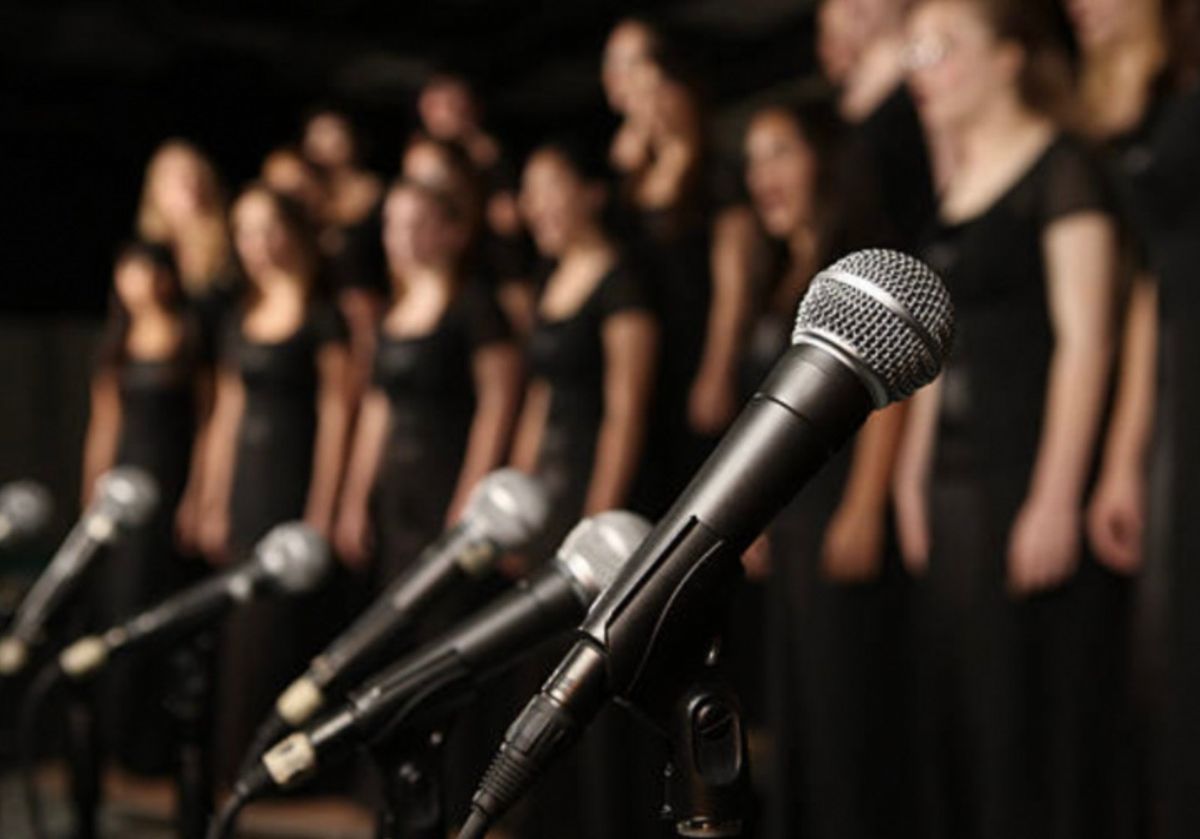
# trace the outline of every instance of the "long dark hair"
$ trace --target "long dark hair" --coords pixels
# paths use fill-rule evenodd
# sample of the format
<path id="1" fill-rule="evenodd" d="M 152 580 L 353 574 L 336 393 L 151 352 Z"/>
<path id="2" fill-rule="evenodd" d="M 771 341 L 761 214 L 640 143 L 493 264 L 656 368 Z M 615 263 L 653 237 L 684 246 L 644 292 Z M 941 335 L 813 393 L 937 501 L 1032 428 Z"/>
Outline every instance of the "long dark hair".
<path id="1" fill-rule="evenodd" d="M 1187 89 L 1200 82 L 1200 0 L 1167 0 L 1164 4 L 1164 15 L 1169 52 L 1169 70 L 1170 80 L 1177 89 Z"/>
<path id="2" fill-rule="evenodd" d="M 182 317 L 185 299 L 178 267 L 172 251 L 166 244 L 138 239 L 124 243 L 118 248 L 114 260 L 114 273 L 129 262 L 142 261 L 148 264 L 162 281 L 162 285 L 156 285 L 162 307 L 174 315 Z M 128 336 L 131 323 L 131 317 L 115 288 L 110 293 L 109 310 L 98 353 L 99 364 L 102 369 L 116 370 L 128 361 Z M 189 343 L 191 336 L 185 321 L 185 346 Z"/>

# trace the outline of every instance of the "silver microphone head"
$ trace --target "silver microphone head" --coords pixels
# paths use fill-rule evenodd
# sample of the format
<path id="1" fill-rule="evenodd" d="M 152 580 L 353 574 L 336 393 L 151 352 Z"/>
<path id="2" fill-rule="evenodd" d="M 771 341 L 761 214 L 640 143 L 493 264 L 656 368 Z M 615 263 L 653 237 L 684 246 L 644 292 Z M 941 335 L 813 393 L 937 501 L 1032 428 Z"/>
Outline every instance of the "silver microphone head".
<path id="1" fill-rule="evenodd" d="M 315 589 L 323 578 L 331 563 L 329 547 L 326 542 L 315 530 L 302 522 L 290 522 L 276 526 L 259 541 L 255 548 L 255 562 L 273 584 L 283 591 L 289 593 L 302 593 Z"/>
<path id="2" fill-rule="evenodd" d="M 817 274 L 800 304 L 792 343 L 811 343 L 829 350 L 853 367 L 870 390 L 877 407 L 905 399 L 937 376 L 953 341 L 954 315 L 949 293 L 937 275 L 920 260 L 894 250 L 874 249 L 854 252 Z"/>
<path id="3" fill-rule="evenodd" d="M 493 472 L 481 479 L 468 498 L 462 521 L 483 537 L 489 539 L 502 550 L 515 550 L 525 546 L 540 534 L 548 518 L 549 500 L 541 483 L 527 474 L 511 468 L 505 468 Z"/>
<path id="4" fill-rule="evenodd" d="M 46 488 L 34 481 L 23 480 L 10 483 L 0 489 L 0 525 L 11 539 L 23 539 L 35 536 L 46 526 L 52 514 L 53 506 L 50 494 Z"/>
<path id="5" fill-rule="evenodd" d="M 125 527 L 135 527 L 144 524 L 151 516 L 159 502 L 158 486 L 152 476 L 140 468 L 128 466 L 118 466 L 104 473 L 96 481 L 96 512 L 111 519 L 113 524 Z"/>
<path id="6" fill-rule="evenodd" d="M 651 524 L 641 516 L 624 510 L 612 510 L 584 519 L 574 527 L 565 539 L 557 552 L 554 560 L 568 575 L 578 596 L 586 608 L 608 587 L 624 564 L 651 531 Z"/>

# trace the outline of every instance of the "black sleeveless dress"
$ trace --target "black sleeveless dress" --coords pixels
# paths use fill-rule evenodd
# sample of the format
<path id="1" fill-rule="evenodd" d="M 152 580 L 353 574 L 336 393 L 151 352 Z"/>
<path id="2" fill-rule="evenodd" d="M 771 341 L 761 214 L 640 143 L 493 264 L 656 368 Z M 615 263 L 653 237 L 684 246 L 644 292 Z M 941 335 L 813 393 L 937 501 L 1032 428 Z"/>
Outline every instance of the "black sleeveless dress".
<path id="1" fill-rule="evenodd" d="M 383 295 L 387 292 L 386 259 L 382 244 L 382 215 L 383 201 L 381 198 L 363 217 L 349 224 L 330 226 L 322 232 L 319 242 L 324 257 L 323 278 L 328 285 L 327 292 L 332 295 L 351 290 L 359 289 Z"/>
<path id="2" fill-rule="evenodd" d="M 1195 607 L 1200 585 L 1195 559 L 1200 550 L 1200 483 L 1194 473 L 1200 461 L 1200 398 L 1195 385 L 1200 377 L 1200 285 L 1196 281 L 1200 251 L 1200 88 L 1159 96 L 1137 129 L 1114 144 L 1117 184 L 1148 267 L 1159 284 L 1159 346 L 1158 401 L 1149 510 L 1146 582 L 1155 587 L 1148 604 L 1157 609 L 1166 604 L 1166 635 L 1168 700 L 1165 733 L 1166 820 L 1163 835 L 1172 839 L 1195 836 L 1200 830 L 1200 656 L 1200 618 Z"/>
<path id="3" fill-rule="evenodd" d="M 480 347 L 512 340 L 508 324 L 493 296 L 479 284 L 471 281 L 458 293 L 432 331 L 417 337 L 395 337 L 381 331 L 374 364 L 373 387 L 386 394 L 390 408 L 389 431 L 376 480 L 372 502 L 378 536 L 379 558 L 375 575 L 380 589 L 398 576 L 444 530 L 446 513 L 457 485 L 476 405 L 472 359 Z"/>
<path id="4" fill-rule="evenodd" d="M 956 339 L 943 375 L 943 392 L 930 489 L 931 558 L 928 572 L 917 587 L 919 714 L 921 836 L 990 838 L 1103 836 L 1114 827 L 1107 807 L 1117 798 L 1111 786 L 1114 693 L 1112 659 L 1121 643 L 1125 585 L 1093 560 L 1081 535 L 1083 558 L 1074 577 L 1056 589 L 1018 600 L 1006 592 L 1008 542 L 1012 524 L 1026 496 L 1040 438 L 1054 334 L 1047 304 L 1042 236 L 1054 222 L 1085 212 L 1112 213 L 1103 174 L 1079 145 L 1060 136 L 995 204 L 964 224 L 937 224 L 924 256 L 948 284 L 956 309 Z"/>
<path id="5" fill-rule="evenodd" d="M 238 311 L 226 327 L 220 362 L 240 375 L 245 391 L 245 407 L 237 437 L 236 460 L 230 507 L 230 541 L 234 563 L 248 559 L 258 541 L 276 524 L 303 519 L 311 482 L 317 419 L 318 374 L 317 355 L 324 346 L 345 341 L 345 325 L 330 306 L 314 302 L 301 326 L 289 337 L 274 343 L 259 343 L 244 336 Z M 275 697 L 302 668 L 333 628 L 319 606 L 325 600 L 317 594 L 298 597 L 266 598 L 233 611 L 226 623 L 219 664 L 217 716 L 217 778 L 230 781 L 257 725 L 264 719 Z"/>
<path id="6" fill-rule="evenodd" d="M 155 479 L 161 498 L 151 520 L 106 550 L 95 613 L 101 627 L 109 627 L 158 602 L 197 575 L 195 559 L 181 555 L 174 537 L 174 520 L 187 483 L 197 420 L 196 383 L 198 372 L 197 346 L 187 339 L 172 357 L 161 360 L 123 359 L 117 368 L 121 420 L 116 465 L 140 467 Z M 164 696 L 170 686 L 161 660 L 137 656 L 114 661 L 106 672 L 101 691 L 105 733 L 112 753 L 126 769 L 143 774 L 159 774 L 170 770 L 170 722 L 164 707 Z"/>

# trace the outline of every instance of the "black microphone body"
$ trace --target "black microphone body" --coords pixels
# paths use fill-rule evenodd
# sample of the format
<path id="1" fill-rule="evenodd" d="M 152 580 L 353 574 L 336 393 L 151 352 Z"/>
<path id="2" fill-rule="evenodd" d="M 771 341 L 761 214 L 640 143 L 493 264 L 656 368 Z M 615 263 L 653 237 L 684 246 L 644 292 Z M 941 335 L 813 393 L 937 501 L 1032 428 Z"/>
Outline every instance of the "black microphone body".
<path id="1" fill-rule="evenodd" d="M 787 502 L 857 430 L 874 409 L 905 397 L 934 378 L 951 341 L 953 320 L 949 298 L 940 280 L 919 261 L 891 251 L 863 251 L 845 258 L 815 278 L 800 307 L 793 342 L 692 481 L 589 612 L 569 653 L 505 734 L 505 740 L 472 801 L 473 816 L 461 835 L 472 839 L 509 808 L 557 755 L 566 750 L 609 698 L 621 698 L 658 717 L 699 672 L 725 604 L 741 576 L 740 555 Z"/>
<path id="2" fill-rule="evenodd" d="M 508 468 L 487 475 L 471 494 L 462 520 L 421 553 L 408 571 L 392 583 L 372 605 L 311 662 L 305 673 L 288 687 L 278 699 L 272 716 L 265 722 L 246 758 L 255 759 L 259 750 L 289 728 L 306 723 L 338 690 L 369 672 L 396 639 L 448 591 L 487 573 L 497 558 L 508 550 L 519 548 L 539 533 L 546 520 L 547 503 L 544 491 L 532 478 Z"/>
<path id="3" fill-rule="evenodd" d="M 314 770 L 318 764 L 333 761 L 364 740 L 386 736 L 390 730 L 422 720 L 427 714 L 440 719 L 473 699 L 481 685 L 544 642 L 576 624 L 651 527 L 639 517 L 623 511 L 611 511 L 583 521 L 571 533 L 553 561 L 457 627 L 371 679 L 351 693 L 342 709 L 287 739 L 266 754 L 257 770 L 251 771 L 245 794 L 253 794 L 257 787 L 288 784 Z"/>

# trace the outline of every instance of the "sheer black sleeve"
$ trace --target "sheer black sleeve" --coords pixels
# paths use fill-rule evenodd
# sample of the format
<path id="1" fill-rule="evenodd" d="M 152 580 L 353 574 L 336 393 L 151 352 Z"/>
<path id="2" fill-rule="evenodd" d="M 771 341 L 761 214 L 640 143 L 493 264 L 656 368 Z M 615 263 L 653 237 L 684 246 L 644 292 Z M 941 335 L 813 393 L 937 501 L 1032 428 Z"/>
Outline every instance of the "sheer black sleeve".
<path id="1" fill-rule="evenodd" d="M 1047 161 L 1040 199 L 1040 212 L 1042 224 L 1047 226 L 1060 219 L 1077 214 L 1090 212 L 1113 213 L 1114 205 L 1109 182 L 1097 160 L 1081 144 L 1069 139 L 1058 140 Z"/>

